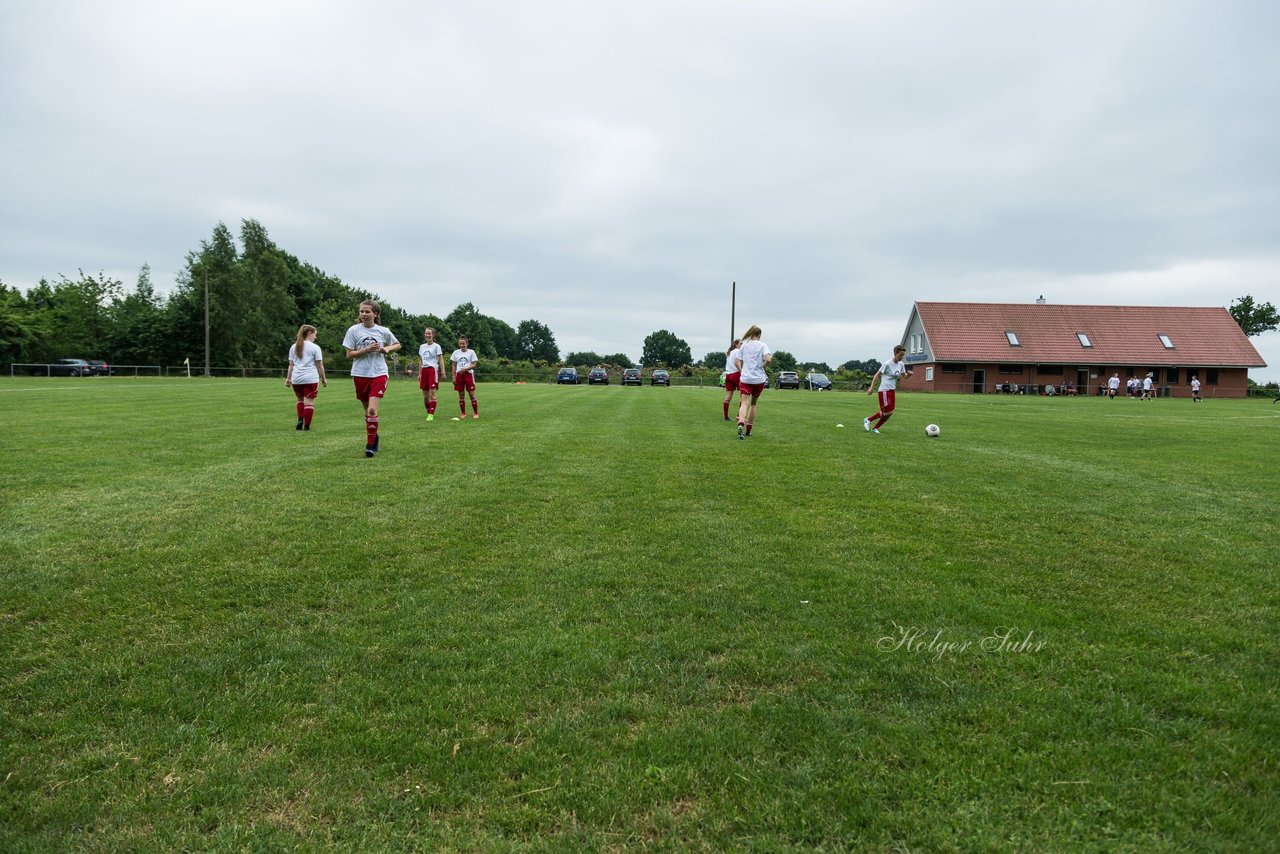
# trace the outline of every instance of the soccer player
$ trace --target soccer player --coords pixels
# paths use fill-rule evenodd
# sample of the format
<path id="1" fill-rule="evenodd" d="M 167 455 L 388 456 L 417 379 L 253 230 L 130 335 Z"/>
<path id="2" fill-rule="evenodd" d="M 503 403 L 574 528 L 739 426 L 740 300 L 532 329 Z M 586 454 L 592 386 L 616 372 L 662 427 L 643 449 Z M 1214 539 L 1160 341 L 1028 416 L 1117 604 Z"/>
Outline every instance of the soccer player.
<path id="1" fill-rule="evenodd" d="M 474 371 L 478 363 L 478 358 L 476 353 L 468 347 L 468 340 L 464 335 L 458 338 L 458 347 L 451 355 L 451 360 L 453 379 L 453 387 L 458 393 L 459 406 L 462 420 L 466 418 L 466 403 L 464 395 L 469 394 L 473 412 L 473 419 L 479 418 L 477 401 L 475 391 Z"/>
<path id="2" fill-rule="evenodd" d="M 365 416 L 366 434 L 365 457 L 372 457 L 378 452 L 380 439 L 378 409 L 386 390 L 388 371 L 385 354 L 399 350 L 401 345 L 392 332 L 376 322 L 380 319 L 380 304 L 373 300 L 366 300 L 360 303 L 358 314 L 359 321 L 347 330 L 343 342 L 348 358 L 352 359 L 352 375 L 356 394 Z"/>
<path id="3" fill-rule="evenodd" d="M 879 434 L 879 429 L 892 415 L 896 405 L 896 384 L 899 378 L 911 376 L 913 372 L 903 364 L 902 359 L 906 351 L 904 346 L 899 345 L 894 347 L 892 360 L 883 364 L 871 380 L 867 393 L 869 395 L 876 391 L 876 383 L 879 379 L 878 395 L 879 411 L 863 421 L 865 430 Z"/>
<path id="4" fill-rule="evenodd" d="M 740 374 L 738 384 L 740 399 L 737 426 L 738 439 L 744 439 L 751 434 L 757 410 L 758 398 L 768 384 L 766 367 L 773 357 L 768 346 L 761 340 L 762 330 L 756 325 L 752 325 L 744 334 L 733 365 Z"/>
<path id="5" fill-rule="evenodd" d="M 319 385 L 327 386 L 321 348 L 314 342 L 318 331 L 314 326 L 304 324 L 299 328 L 294 346 L 289 349 L 285 386 L 292 388 L 296 396 L 297 430 L 310 430 L 314 412 L 314 407 Z"/>
<path id="6" fill-rule="evenodd" d="M 424 343 L 418 348 L 421 364 L 419 375 L 419 384 L 423 394 L 428 421 L 433 421 L 437 405 L 437 395 L 439 380 L 443 373 L 443 359 L 441 346 L 435 342 L 435 330 L 427 326 L 424 331 Z"/>
<path id="7" fill-rule="evenodd" d="M 1114 399 L 1117 395 L 1120 383 L 1117 371 L 1107 382 L 1107 393 L 1108 399 Z"/>
<path id="8" fill-rule="evenodd" d="M 1146 377 L 1142 380 L 1141 387 L 1141 395 L 1140 400 L 1147 400 L 1155 398 L 1154 389 L 1154 381 L 1151 373 L 1148 373 Z"/>
<path id="9" fill-rule="evenodd" d="M 1192 375 L 1190 382 L 1193 402 L 1201 402 L 1200 391 L 1201 385 L 1197 375 Z"/>
<path id="10" fill-rule="evenodd" d="M 725 380 L 726 395 L 723 402 L 724 421 L 730 421 L 729 408 L 735 391 L 739 390 L 740 371 L 737 364 L 737 360 L 740 354 L 741 339 L 735 339 L 730 348 L 726 351 Z"/>

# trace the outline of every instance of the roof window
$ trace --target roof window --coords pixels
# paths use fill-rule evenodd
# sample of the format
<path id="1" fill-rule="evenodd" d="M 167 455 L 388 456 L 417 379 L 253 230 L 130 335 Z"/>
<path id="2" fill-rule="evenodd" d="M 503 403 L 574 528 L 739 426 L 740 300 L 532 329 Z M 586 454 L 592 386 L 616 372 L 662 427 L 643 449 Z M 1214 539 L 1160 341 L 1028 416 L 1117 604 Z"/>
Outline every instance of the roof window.
<path id="1" fill-rule="evenodd" d="M 1087 333 L 1083 332 L 1077 332 L 1076 335 L 1082 347 L 1087 348 L 1092 348 L 1092 343 Z"/>
<path id="2" fill-rule="evenodd" d="M 1167 334 L 1159 333 L 1158 337 L 1163 346 L 1167 349 L 1175 349 L 1173 342 Z"/>
<path id="3" fill-rule="evenodd" d="M 1005 334 L 1009 344 L 1012 346 L 1016 347 L 1020 346 L 1020 342 L 1015 332 L 1011 330 L 1006 330 Z"/>

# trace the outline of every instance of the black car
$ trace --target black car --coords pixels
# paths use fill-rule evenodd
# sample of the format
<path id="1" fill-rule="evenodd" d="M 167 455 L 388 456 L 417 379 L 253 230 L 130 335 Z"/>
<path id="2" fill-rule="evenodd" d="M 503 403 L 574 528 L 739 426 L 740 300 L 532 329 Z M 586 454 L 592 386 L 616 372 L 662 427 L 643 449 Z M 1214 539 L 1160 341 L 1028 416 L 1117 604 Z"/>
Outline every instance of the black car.
<path id="1" fill-rule="evenodd" d="M 89 365 L 90 365 L 95 376 L 111 376 L 111 371 L 109 365 L 103 360 L 88 360 Z"/>
<path id="2" fill-rule="evenodd" d="M 670 373 L 666 370 L 659 369 L 653 371 L 651 375 L 651 385 L 654 386 L 659 385 L 670 386 Z"/>
<path id="3" fill-rule="evenodd" d="M 74 377 L 91 376 L 95 371 L 87 360 L 75 358 L 61 358 L 52 363 L 35 368 L 35 373 L 50 376 L 70 376 Z"/>
<path id="4" fill-rule="evenodd" d="M 642 380 L 641 371 L 636 368 L 628 368 L 623 371 L 621 382 L 623 386 L 631 385 L 642 386 Z"/>
<path id="5" fill-rule="evenodd" d="M 609 384 L 608 374 L 606 370 L 600 367 L 591 369 L 588 375 L 588 384 Z"/>
<path id="6" fill-rule="evenodd" d="M 828 391 L 832 390 L 832 383 L 823 373 L 810 372 L 805 379 L 805 385 L 808 390 L 824 390 Z"/>
<path id="7" fill-rule="evenodd" d="M 559 370 L 556 379 L 556 384 L 580 384 L 580 379 L 575 367 L 566 367 Z"/>
<path id="8" fill-rule="evenodd" d="M 781 371 L 778 375 L 775 386 L 779 389 L 789 388 L 798 390 L 800 387 L 800 380 L 798 374 L 793 371 Z"/>

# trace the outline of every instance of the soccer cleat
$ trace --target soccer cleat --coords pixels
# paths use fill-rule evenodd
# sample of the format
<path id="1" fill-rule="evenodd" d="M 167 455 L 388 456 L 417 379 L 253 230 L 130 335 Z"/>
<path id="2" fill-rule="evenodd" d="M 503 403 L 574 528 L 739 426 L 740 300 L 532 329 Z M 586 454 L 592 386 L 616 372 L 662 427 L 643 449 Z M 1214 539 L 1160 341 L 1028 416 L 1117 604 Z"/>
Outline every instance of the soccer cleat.
<path id="1" fill-rule="evenodd" d="M 871 432 L 879 436 L 880 432 L 877 428 L 872 428 Z"/>
<path id="2" fill-rule="evenodd" d="M 307 426 L 306 424 L 303 428 L 304 431 L 309 431 L 311 428 L 309 424 Z"/>
<path id="3" fill-rule="evenodd" d="M 472 417 L 474 419 L 479 419 L 480 417 L 478 413 L 474 413 Z"/>
<path id="4" fill-rule="evenodd" d="M 738 423 L 737 432 L 737 436 L 740 440 L 746 438 L 745 430 L 744 425 Z"/>
<path id="5" fill-rule="evenodd" d="M 298 418 L 295 429 L 298 430 L 304 430 L 304 418 Z"/>
<path id="6" fill-rule="evenodd" d="M 434 414 L 428 414 L 426 418 L 428 422 L 434 421 Z"/>
<path id="7" fill-rule="evenodd" d="M 372 444 L 367 444 L 365 448 L 364 453 L 367 458 L 370 458 L 374 456 L 376 452 Z"/>
<path id="8" fill-rule="evenodd" d="M 380 441 L 380 434 L 375 434 L 374 440 L 372 444 L 372 447 L 375 454 L 379 451 Z"/>
<path id="9" fill-rule="evenodd" d="M 871 431 L 871 425 L 869 419 L 864 419 L 863 424 L 865 431 Z"/>

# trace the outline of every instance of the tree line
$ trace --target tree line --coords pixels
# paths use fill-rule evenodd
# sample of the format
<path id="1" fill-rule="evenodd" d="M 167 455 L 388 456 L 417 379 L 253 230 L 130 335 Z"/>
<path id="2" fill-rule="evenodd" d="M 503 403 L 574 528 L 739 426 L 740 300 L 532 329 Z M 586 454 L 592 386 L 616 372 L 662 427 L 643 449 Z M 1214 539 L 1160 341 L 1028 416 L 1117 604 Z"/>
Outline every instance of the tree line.
<path id="1" fill-rule="evenodd" d="M 341 344 L 344 331 L 354 322 L 356 306 L 365 299 L 378 299 L 382 306 L 381 320 L 405 345 L 406 354 L 412 354 L 425 326 L 435 327 L 437 339 L 448 353 L 463 334 L 482 358 L 557 364 L 561 358 L 551 329 L 536 319 L 523 320 L 514 328 L 503 320 L 485 315 L 468 301 L 445 315 L 413 314 L 380 299 L 376 294 L 350 286 L 274 245 L 260 222 L 243 220 L 238 242 L 224 223 L 195 251 L 188 253 L 172 294 L 164 296 L 154 290 L 149 267 L 144 264 L 132 289 L 101 273 L 38 283 L 25 294 L 0 282 L 0 363 L 42 363 L 68 356 L 102 358 L 114 365 L 178 365 L 188 358 L 193 365 L 204 364 L 206 287 L 208 295 L 209 365 L 239 368 L 278 368 L 300 325 L 307 322 L 319 329 L 317 339 L 332 367 L 342 370 L 348 362 Z"/>

